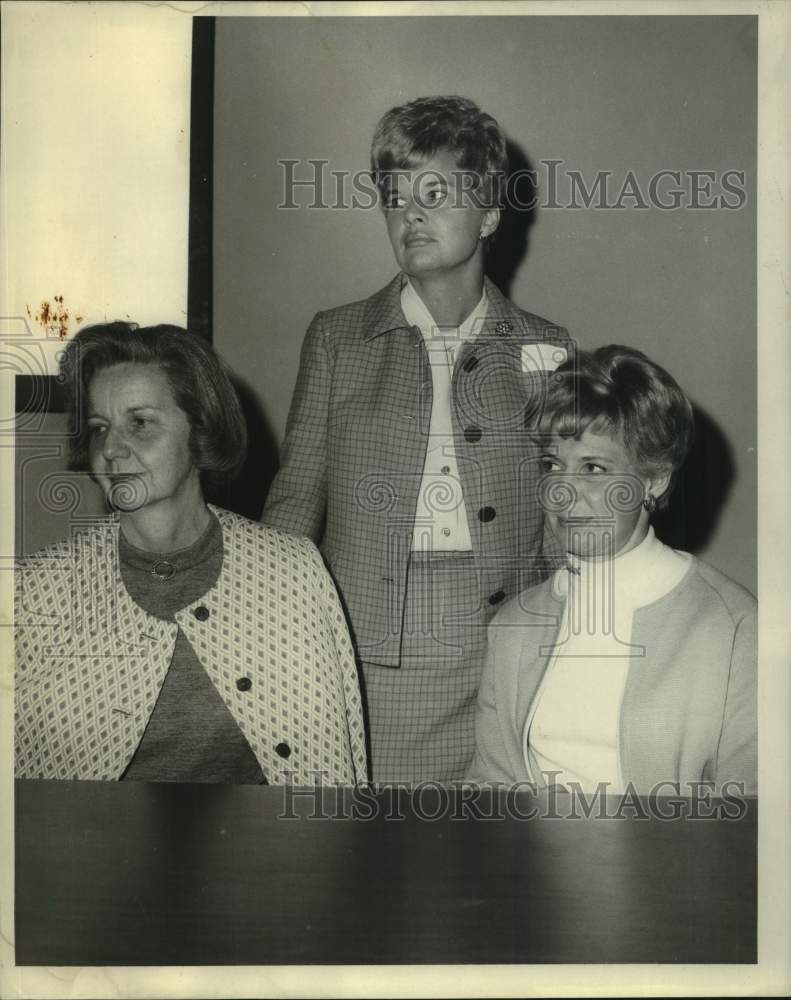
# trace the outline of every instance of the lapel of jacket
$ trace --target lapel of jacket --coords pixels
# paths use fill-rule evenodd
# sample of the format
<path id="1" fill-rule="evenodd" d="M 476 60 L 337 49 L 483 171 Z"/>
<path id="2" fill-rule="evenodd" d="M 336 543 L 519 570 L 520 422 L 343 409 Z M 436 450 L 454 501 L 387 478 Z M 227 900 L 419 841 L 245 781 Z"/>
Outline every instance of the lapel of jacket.
<path id="1" fill-rule="evenodd" d="M 400 273 L 395 276 L 391 282 L 368 300 L 365 308 L 363 324 L 363 335 L 366 342 L 370 341 L 385 333 L 400 329 L 410 329 L 401 308 L 401 292 L 404 280 L 404 276 Z"/>
<path id="2" fill-rule="evenodd" d="M 364 314 L 364 340 L 369 341 L 392 330 L 409 328 L 401 308 L 401 293 L 405 277 L 399 272 L 390 283 L 368 299 Z M 482 332 L 486 335 L 523 337 L 539 333 L 531 325 L 527 315 L 510 301 L 489 278 L 485 276 L 484 285 L 488 299 L 488 309 Z"/>
<path id="3" fill-rule="evenodd" d="M 484 328 L 485 334 L 499 336 L 517 336 L 527 334 L 528 328 L 525 315 L 510 300 L 506 298 L 495 284 L 489 278 L 485 276 L 484 285 L 488 299 L 488 308 Z"/>
<path id="4" fill-rule="evenodd" d="M 477 335 L 470 338 L 461 345 L 457 355 L 455 370 L 456 376 L 473 352 L 481 362 L 491 355 L 502 357 L 503 352 L 513 357 L 513 372 L 519 372 L 521 344 L 531 331 L 524 314 L 505 297 L 489 278 L 484 278 L 484 287 L 489 301 L 486 316 Z M 498 370 L 502 370 L 498 361 L 496 365 Z"/>
<path id="5" fill-rule="evenodd" d="M 364 340 L 369 341 L 383 334 L 399 329 L 410 329 L 401 308 L 401 294 L 405 279 L 403 274 L 399 272 L 390 283 L 368 299 L 364 314 Z M 488 299 L 487 315 L 481 333 L 500 336 L 511 335 L 525 335 L 530 331 L 530 327 L 525 314 L 506 298 L 489 278 L 484 278 L 484 286 Z"/>
<path id="6" fill-rule="evenodd" d="M 516 507 L 515 483 L 520 482 L 512 455 L 506 455 L 522 438 L 525 389 L 521 371 L 521 344 L 524 336 L 521 312 L 506 299 L 489 279 L 484 279 L 489 308 L 480 330 L 461 345 L 457 353 L 452 384 L 454 442 L 458 469 L 461 480 L 472 546 L 477 553 L 497 554 L 499 564 L 490 566 L 487 575 L 493 577 L 483 586 L 500 585 L 495 578 L 505 573 L 503 558 L 509 556 L 516 558 L 514 526 L 500 507 L 501 503 Z M 495 522 L 483 524 L 479 513 L 486 506 L 496 510 Z"/>
<path id="7" fill-rule="evenodd" d="M 488 277 L 483 280 L 489 301 L 489 306 L 485 327 L 486 331 L 504 339 L 508 337 L 516 338 L 521 341 L 530 340 L 552 343 L 559 342 L 566 345 L 569 336 L 565 330 L 519 308 L 501 293 L 498 287 Z"/>
<path id="8" fill-rule="evenodd" d="M 405 277 L 400 272 L 391 282 L 368 300 L 365 308 L 363 325 L 365 342 L 370 341 L 385 333 L 410 328 L 401 308 L 401 293 Z M 488 308 L 481 332 L 483 336 L 494 336 L 501 342 L 514 338 L 523 338 L 531 335 L 535 336 L 538 331 L 532 328 L 526 314 L 505 297 L 491 280 L 486 276 L 484 284 L 488 300 Z"/>
<path id="9" fill-rule="evenodd" d="M 392 422 L 388 432 L 397 446 L 393 453 L 395 464 L 384 471 L 396 502 L 390 519 L 391 541 L 402 555 L 396 560 L 405 573 L 406 556 L 411 546 L 414 516 L 417 505 L 420 477 L 425 461 L 433 397 L 432 375 L 428 355 L 422 336 L 417 328 L 409 325 L 401 308 L 401 292 L 406 277 L 399 272 L 388 285 L 369 299 L 366 305 L 363 322 L 363 336 L 365 343 L 376 349 L 384 375 L 388 378 L 393 397 Z M 361 485 L 372 492 L 380 489 L 380 474 L 377 470 L 369 486 L 365 480 Z"/>

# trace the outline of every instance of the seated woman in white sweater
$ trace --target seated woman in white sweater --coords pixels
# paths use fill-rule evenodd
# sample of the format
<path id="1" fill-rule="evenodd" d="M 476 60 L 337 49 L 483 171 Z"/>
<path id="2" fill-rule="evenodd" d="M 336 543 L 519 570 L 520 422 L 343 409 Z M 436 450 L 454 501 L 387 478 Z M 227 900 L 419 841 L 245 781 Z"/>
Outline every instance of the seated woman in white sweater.
<path id="1" fill-rule="evenodd" d="M 684 460 L 694 427 L 691 405 L 670 375 L 636 350 L 610 345 L 558 368 L 543 407 L 530 428 L 540 442 L 546 473 L 540 488 L 548 521 L 567 551 L 567 565 L 543 583 L 519 595 L 501 609 L 489 626 L 488 653 L 478 700 L 475 755 L 467 777 L 472 782 L 559 784 L 586 792 L 668 794 L 702 780 L 729 794 L 754 794 L 757 785 L 756 664 L 756 600 L 749 592 L 704 562 L 661 544 L 650 525 L 650 515 L 667 497 L 672 478 Z"/>

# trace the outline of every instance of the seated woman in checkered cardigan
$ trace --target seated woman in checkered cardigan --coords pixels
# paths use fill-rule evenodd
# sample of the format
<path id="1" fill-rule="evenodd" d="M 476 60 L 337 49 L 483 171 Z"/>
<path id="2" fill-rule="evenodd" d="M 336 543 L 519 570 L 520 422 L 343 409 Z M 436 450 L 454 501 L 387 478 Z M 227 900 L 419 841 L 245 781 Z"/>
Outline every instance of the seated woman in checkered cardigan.
<path id="1" fill-rule="evenodd" d="M 103 488 L 111 513 L 65 540 L 19 561 L 16 580 L 15 758 L 18 778 L 255 783 L 355 783 L 367 777 L 360 695 L 352 648 L 337 593 L 315 547 L 308 541 L 274 530 L 204 502 L 205 480 L 232 475 L 245 458 L 246 431 L 239 403 L 225 370 L 211 348 L 198 337 L 174 326 L 144 327 L 118 322 L 83 329 L 67 346 L 61 368 L 71 395 L 72 467 L 88 470 Z"/>

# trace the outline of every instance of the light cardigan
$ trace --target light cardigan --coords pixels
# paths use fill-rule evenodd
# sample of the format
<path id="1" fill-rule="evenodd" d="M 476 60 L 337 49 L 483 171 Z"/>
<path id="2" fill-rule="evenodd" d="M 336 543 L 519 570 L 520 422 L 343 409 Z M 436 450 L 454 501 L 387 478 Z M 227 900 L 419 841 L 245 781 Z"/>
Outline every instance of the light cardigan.
<path id="1" fill-rule="evenodd" d="M 353 653 L 338 595 L 315 547 L 306 539 L 288 535 L 212 506 L 222 528 L 224 553 L 221 573 L 214 587 L 175 615 L 175 621 L 163 621 L 145 612 L 132 600 L 122 583 L 118 559 L 118 519 L 108 517 L 65 540 L 21 560 L 16 573 L 15 631 L 16 637 L 15 757 L 17 777 L 95 780 L 119 779 L 139 744 L 169 667 L 179 626 L 250 745 L 269 783 L 350 784 L 366 779 L 366 757 L 360 695 Z"/>
<path id="2" fill-rule="evenodd" d="M 681 581 L 666 595 L 634 612 L 631 642 L 645 647 L 645 656 L 630 659 L 619 717 L 618 738 L 619 765 L 624 783 L 640 794 L 669 794 L 672 786 L 707 781 L 720 788 L 727 782 L 741 782 L 745 793 L 754 793 L 757 787 L 756 630 L 757 602 L 749 592 L 713 568 L 693 557 Z M 476 751 L 466 778 L 471 782 L 512 784 L 536 781 L 526 767 L 523 739 L 524 727 L 553 651 L 565 604 L 551 578 L 507 603 L 489 624 L 487 655 L 476 710 Z"/>
<path id="3" fill-rule="evenodd" d="M 616 558 L 586 560 L 567 553 L 568 571 L 557 572 L 553 578 L 554 594 L 565 602 L 555 652 L 543 676 L 524 727 L 523 745 L 527 758 L 527 767 L 535 779 L 543 772 L 556 772 L 555 782 L 576 781 L 583 790 L 591 791 L 603 780 L 614 794 L 624 789 L 619 765 L 618 738 L 620 707 L 631 657 L 644 655 L 644 650 L 631 644 L 634 610 L 658 600 L 678 585 L 688 569 L 691 557 L 659 542 L 651 525 L 641 542 Z"/>

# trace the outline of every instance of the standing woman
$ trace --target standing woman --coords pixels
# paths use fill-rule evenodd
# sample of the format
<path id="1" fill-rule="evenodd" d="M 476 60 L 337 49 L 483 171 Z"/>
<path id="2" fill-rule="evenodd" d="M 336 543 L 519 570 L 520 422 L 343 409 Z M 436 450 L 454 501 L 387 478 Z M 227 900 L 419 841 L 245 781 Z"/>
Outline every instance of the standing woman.
<path id="1" fill-rule="evenodd" d="M 541 511 L 536 502 L 537 453 L 524 436 L 525 412 L 542 396 L 547 372 L 567 357 L 568 333 L 511 304 L 484 275 L 485 248 L 500 222 L 499 190 L 507 170 L 505 139 L 496 121 L 467 98 L 432 96 L 392 109 L 381 119 L 373 138 L 371 161 L 399 274 L 369 299 L 317 314 L 307 332 L 277 475 L 262 515 L 267 524 L 312 537 L 320 546 L 345 602 L 361 666 L 369 729 L 372 778 L 377 781 L 455 780 L 462 777 L 473 753 L 475 700 L 480 677 L 487 622 L 503 600 L 547 575 Z"/>
<path id="2" fill-rule="evenodd" d="M 112 515 L 21 561 L 17 571 L 15 712 L 16 773 L 23 778 L 249 783 L 352 784 L 367 777 L 359 688 L 351 644 L 335 589 L 315 547 L 308 540 L 286 535 L 204 502 L 205 481 L 232 474 L 245 457 L 246 431 L 237 396 L 212 348 L 184 329 L 165 325 L 142 328 L 121 322 L 85 328 L 67 346 L 61 368 L 71 394 L 72 466 L 89 470 L 104 490 Z"/>

